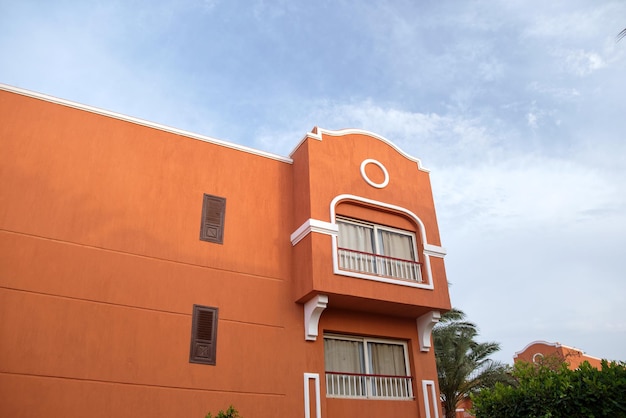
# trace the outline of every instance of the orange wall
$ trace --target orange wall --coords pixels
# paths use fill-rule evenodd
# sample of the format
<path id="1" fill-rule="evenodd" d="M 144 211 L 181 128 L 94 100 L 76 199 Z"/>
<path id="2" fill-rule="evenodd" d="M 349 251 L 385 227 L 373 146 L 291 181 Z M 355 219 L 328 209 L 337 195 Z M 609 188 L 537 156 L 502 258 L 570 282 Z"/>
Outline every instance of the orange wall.
<path id="1" fill-rule="evenodd" d="M 233 270 L 241 269 L 240 259 L 243 253 L 247 256 L 246 273 L 283 278 L 288 277 L 292 206 L 289 197 L 292 188 L 291 165 L 149 128 L 20 96 L 3 93 L 0 110 L 6 123 L 0 124 L 3 164 L 0 168 L 0 178 L 4 179 L 3 199 L 9 203 L 0 212 L 0 225 L 3 229 L 75 243 L 197 265 Z M 199 234 L 201 203 L 203 192 L 227 197 L 226 225 L 228 245 L 210 246 L 190 238 Z M 271 224 L 274 228 L 257 228 L 258 221 Z M 262 254 L 257 249 L 260 241 L 267 245 Z"/>
<path id="2" fill-rule="evenodd" d="M 320 373 L 324 416 L 385 416 L 392 408 L 397 416 L 423 416 L 423 401 L 349 401 L 324 397 L 324 330 L 401 339 L 409 343 L 415 393 L 421 394 L 421 380 L 436 380 L 433 352 L 420 352 L 415 317 L 432 309 L 445 310 L 450 306 L 442 258 L 431 258 L 436 290 L 414 289 L 348 277 L 333 281 L 331 236 L 312 233 L 293 247 L 289 235 L 308 218 L 330 221 L 330 201 L 338 194 L 349 193 L 410 208 L 424 222 L 430 244 L 440 244 L 428 174 L 383 141 L 367 135 L 324 136 L 322 141 L 308 138 L 294 153 L 293 162 L 272 158 L 0 89 L 0 202 L 0 395 L 0 416 L 101 417 L 200 417 L 233 404 L 244 417 L 303 416 L 303 373 Z M 219 307 L 216 366 L 188 363 L 193 304 Z M 223 246 L 198 240 L 203 192 L 227 198 Z M 322 315 L 319 338 L 313 343 L 304 341 L 302 297 L 317 293 L 321 287 L 330 295 L 329 307 Z M 361 160 L 376 157 L 389 169 L 390 186 L 379 190 L 365 184 L 358 171 Z"/>
<path id="3" fill-rule="evenodd" d="M 301 405 L 301 372 L 282 373 L 291 365 L 301 363 L 301 308 L 289 297 L 291 212 L 291 187 L 291 165 L 220 146 L 19 95 L 0 92 L 0 103 L 2 148 L 0 170 L 2 204 L 0 208 L 0 339 L 4 342 L 0 359 L 3 398 L 12 400 L 0 406 L 1 416 L 33 416 L 40 405 L 51 416 L 141 416 L 159 408 L 158 416 L 200 416 L 233 403 L 249 417 L 264 409 L 267 415 Z M 211 367 L 188 363 L 192 304 L 220 307 L 217 366 Z M 227 197 L 227 209 L 224 246 L 198 241 L 203 192 Z M 32 398 L 43 389 L 49 402 Z M 180 408 L 182 413 L 165 413 Z M 260 222 L 272 228 L 258 228 Z"/>

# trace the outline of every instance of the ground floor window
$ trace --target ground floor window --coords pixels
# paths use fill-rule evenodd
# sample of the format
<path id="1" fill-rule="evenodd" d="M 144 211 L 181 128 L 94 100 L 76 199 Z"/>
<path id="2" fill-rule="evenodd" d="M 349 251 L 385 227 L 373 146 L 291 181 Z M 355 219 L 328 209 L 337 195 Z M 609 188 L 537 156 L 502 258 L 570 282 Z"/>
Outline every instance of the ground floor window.
<path id="1" fill-rule="evenodd" d="M 327 395 L 333 397 L 403 399 L 413 398 L 412 379 L 409 372 L 407 343 L 400 341 L 333 335 L 326 335 L 324 339 L 326 380 L 326 389 Z"/>

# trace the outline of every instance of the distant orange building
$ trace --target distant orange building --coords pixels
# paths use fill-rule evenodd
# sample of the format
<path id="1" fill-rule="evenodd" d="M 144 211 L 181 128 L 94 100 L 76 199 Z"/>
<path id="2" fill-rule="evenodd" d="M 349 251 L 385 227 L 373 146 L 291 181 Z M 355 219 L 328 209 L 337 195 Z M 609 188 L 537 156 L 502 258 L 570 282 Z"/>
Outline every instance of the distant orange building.
<path id="1" fill-rule="evenodd" d="M 305 417 L 440 417 L 436 366 L 431 341 L 431 328 L 451 305 L 428 170 L 382 136 L 359 130 L 332 131 L 316 128 L 302 138 L 288 158 L 8 86 L 0 87 L 0 417 L 201 417 L 232 405 L 246 418 Z"/>
<path id="2" fill-rule="evenodd" d="M 601 359 L 587 355 L 581 350 L 576 348 L 563 345 L 557 342 L 553 343 L 542 341 L 534 341 L 520 351 L 515 353 L 514 357 L 514 361 L 524 361 L 533 363 L 537 363 L 545 358 L 554 357 L 568 363 L 570 369 L 575 370 L 586 360 L 590 365 L 599 369 L 601 368 Z"/>

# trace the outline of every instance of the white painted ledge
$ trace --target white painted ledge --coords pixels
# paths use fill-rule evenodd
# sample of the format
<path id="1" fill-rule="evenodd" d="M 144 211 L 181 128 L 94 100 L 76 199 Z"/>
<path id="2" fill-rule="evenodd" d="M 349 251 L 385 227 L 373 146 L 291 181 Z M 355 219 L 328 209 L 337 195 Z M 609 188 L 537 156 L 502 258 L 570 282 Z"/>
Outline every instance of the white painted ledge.
<path id="1" fill-rule="evenodd" d="M 321 233 L 333 236 L 338 236 L 338 225 L 327 222 L 314 219 L 308 219 L 297 229 L 291 235 L 291 240 L 292 246 L 294 246 L 311 232 Z"/>

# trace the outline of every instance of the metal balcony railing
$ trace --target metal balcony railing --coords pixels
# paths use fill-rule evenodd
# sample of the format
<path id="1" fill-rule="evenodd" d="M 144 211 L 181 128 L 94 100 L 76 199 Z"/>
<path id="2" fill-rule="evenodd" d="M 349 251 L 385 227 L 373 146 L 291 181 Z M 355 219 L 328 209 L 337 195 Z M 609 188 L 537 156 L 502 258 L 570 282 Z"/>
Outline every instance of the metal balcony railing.
<path id="1" fill-rule="evenodd" d="M 326 392 L 328 396 L 335 397 L 360 398 L 401 399 L 413 399 L 412 376 L 396 376 L 332 372 L 326 371 Z"/>
<path id="2" fill-rule="evenodd" d="M 410 260 L 406 260 L 382 255 L 357 251 L 345 248 L 338 248 L 339 265 L 340 269 L 379 276 L 409 280 L 422 283 L 421 268 L 421 263 Z"/>

